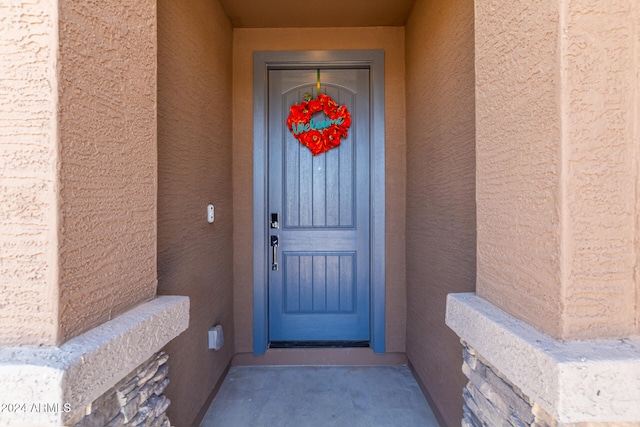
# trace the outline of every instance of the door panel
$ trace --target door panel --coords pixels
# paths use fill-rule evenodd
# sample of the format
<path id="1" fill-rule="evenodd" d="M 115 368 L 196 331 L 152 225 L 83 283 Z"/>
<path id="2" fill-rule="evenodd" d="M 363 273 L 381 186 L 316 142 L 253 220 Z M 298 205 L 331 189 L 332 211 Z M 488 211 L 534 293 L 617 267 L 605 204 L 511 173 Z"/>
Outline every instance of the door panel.
<path id="1" fill-rule="evenodd" d="M 353 227 L 355 209 L 354 188 L 355 182 L 353 178 L 354 163 L 353 125 L 349 138 L 342 141 L 340 146 L 314 158 L 308 149 L 300 144 L 283 125 L 285 150 L 283 171 L 284 175 L 285 227 L 326 227 L 330 228 L 341 227 Z M 302 96 L 307 92 L 315 91 L 315 85 L 307 85 L 305 89 L 298 89 L 284 95 L 283 123 L 287 116 L 289 106 L 302 101 Z M 354 94 L 340 95 L 348 90 L 328 87 L 325 92 L 340 104 L 353 105 Z M 350 109 L 352 116 L 355 112 Z"/>
<path id="2" fill-rule="evenodd" d="M 284 270 L 283 286 L 284 314 L 298 313 L 353 313 L 355 309 L 355 253 L 344 252 L 327 254 L 295 253 L 286 253 L 283 264 Z"/>
<path id="3" fill-rule="evenodd" d="M 278 235 L 278 269 L 269 273 L 269 340 L 274 341 L 365 341 L 370 339 L 369 230 L 369 69 L 321 70 L 322 90 L 340 104 L 345 104 L 353 116 L 348 138 L 342 140 L 340 146 L 315 157 L 292 136 L 285 124 L 291 104 L 302 102 L 305 93 L 316 95 L 316 69 L 310 70 L 269 70 L 269 165 L 269 213 L 278 213 L 280 228 L 270 230 L 270 235 Z"/>

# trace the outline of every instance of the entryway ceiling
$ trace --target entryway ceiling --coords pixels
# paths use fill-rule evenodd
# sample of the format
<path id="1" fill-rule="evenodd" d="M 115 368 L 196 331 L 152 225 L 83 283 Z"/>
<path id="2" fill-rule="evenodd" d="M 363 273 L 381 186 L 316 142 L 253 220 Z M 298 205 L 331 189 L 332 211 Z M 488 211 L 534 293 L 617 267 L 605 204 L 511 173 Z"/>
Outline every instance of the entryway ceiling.
<path id="1" fill-rule="evenodd" d="M 404 25 L 415 0 L 324 0 L 317 2 L 294 0 L 220 0 L 221 5 L 234 27 L 243 28 L 317 27 L 355 27 L 378 26 L 400 26 Z"/>

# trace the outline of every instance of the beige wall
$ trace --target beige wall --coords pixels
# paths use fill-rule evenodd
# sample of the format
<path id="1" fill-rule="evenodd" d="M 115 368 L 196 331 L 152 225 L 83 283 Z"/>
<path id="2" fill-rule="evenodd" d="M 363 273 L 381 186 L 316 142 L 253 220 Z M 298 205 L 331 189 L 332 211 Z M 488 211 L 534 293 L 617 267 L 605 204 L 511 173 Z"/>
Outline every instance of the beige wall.
<path id="1" fill-rule="evenodd" d="M 558 192 L 560 152 L 558 144 L 561 132 L 557 104 L 559 70 L 555 69 L 559 55 L 556 36 L 559 19 L 556 1 L 518 1 L 512 2 L 489 0 L 476 4 L 477 160 L 478 281 L 478 294 L 534 325 L 545 327 L 555 335 L 559 334 L 561 302 L 560 277 L 560 217 Z M 536 12 L 531 14 L 521 13 L 527 6 Z"/>
<path id="2" fill-rule="evenodd" d="M 447 293 L 471 291 L 475 290 L 475 141 L 473 0 L 437 1 L 417 0 L 406 26 L 407 150 L 407 356 L 438 410 L 448 425 L 459 425 L 462 415 L 462 389 L 467 381 L 461 371 L 462 351 L 458 337 L 444 323 Z"/>
<path id="3" fill-rule="evenodd" d="M 126 8 L 116 0 L 89 4 L 68 0 L 59 0 L 59 103 L 60 181 L 59 200 L 60 334 L 63 341 L 105 322 L 141 302 L 154 298 L 156 291 L 156 261 L 155 244 L 156 222 L 156 4 L 143 0 L 129 1 Z"/>
<path id="4" fill-rule="evenodd" d="M 2 286 L 11 308 L 4 311 L 0 328 L 3 343 L 10 345 L 56 345 L 108 320 L 156 294 L 156 258 L 155 253 L 156 167 L 155 156 L 156 126 L 155 5 L 138 0 L 123 9 L 119 2 L 102 2 L 86 6 L 73 1 L 59 1 L 52 4 L 41 2 L 5 7 L 2 13 L 8 15 L 2 28 L 3 80 L 10 96 L 4 98 L 2 120 L 9 122 L 2 134 L 0 158 L 7 166 L 2 168 L 3 230 L 0 234 L 3 249 Z"/>
<path id="5" fill-rule="evenodd" d="M 563 117 L 562 127 L 564 212 L 563 249 L 563 312 L 562 337 L 574 338 L 624 337 L 635 333 L 640 307 L 633 301 L 639 290 L 638 273 L 638 209 L 638 161 L 640 157 L 640 74 L 638 50 L 640 39 L 640 3 L 636 0 L 610 0 L 599 2 L 580 0 L 565 0 L 561 5 L 564 17 L 561 72 L 563 76 L 561 105 Z"/>
<path id="6" fill-rule="evenodd" d="M 158 293 L 190 296 L 190 328 L 168 345 L 171 382 L 166 392 L 172 402 L 168 416 L 176 426 L 190 426 L 234 354 L 232 243 L 233 218 L 232 203 L 231 119 L 231 67 L 232 29 L 217 1 L 196 0 L 184 2 L 163 0 L 158 3 L 158 287 Z M 224 327 L 225 343 L 219 352 L 207 349 L 207 329 L 218 323 Z M 215 205 L 215 220 L 213 224 L 206 223 L 206 207 L 209 202 Z"/>
<path id="7" fill-rule="evenodd" d="M 236 352 L 252 352 L 253 310 L 252 246 L 253 242 L 252 189 L 253 65 L 253 51 L 260 50 L 370 49 L 385 49 L 385 59 L 386 159 L 387 198 L 386 202 L 387 264 L 386 280 L 387 286 L 387 317 L 386 340 L 388 352 L 405 352 L 405 274 L 404 245 L 405 201 L 405 149 L 404 50 L 404 29 L 399 27 L 379 28 L 345 28 L 321 29 L 305 28 L 301 37 L 301 29 L 234 29 L 234 77 L 233 86 L 234 104 L 233 108 L 234 120 L 233 174 L 235 227 L 234 232 L 234 303 L 236 330 Z"/>
<path id="8" fill-rule="evenodd" d="M 635 142 L 635 154 L 632 158 L 636 166 L 636 196 L 640 191 L 640 119 L 638 116 L 640 113 L 640 59 L 640 29 L 640 25 L 635 25 L 635 30 L 633 35 L 635 50 L 631 52 L 633 58 L 636 58 L 634 66 L 635 72 L 634 106 L 635 116 L 632 133 L 632 137 Z M 635 316 L 636 330 L 636 334 L 640 335 L 640 275 L 636 272 L 640 266 L 640 250 L 637 245 L 640 240 L 640 195 L 636 197 L 635 216 L 636 229 L 635 232 L 635 240 L 636 244 L 635 248 L 636 266 L 635 284 L 636 292 L 636 312 Z M 640 4 L 636 3 L 631 15 L 632 19 L 637 23 L 640 22 Z"/>
<path id="9" fill-rule="evenodd" d="M 0 4 L 0 70 L 0 293 L 2 300 L 0 311 L 0 346 L 29 345 L 56 345 L 58 333 L 58 318 L 57 217 L 57 172 L 58 153 L 56 116 L 57 92 L 56 60 L 57 56 L 57 10 L 55 2 L 41 0 L 19 4 Z"/>
<path id="10" fill-rule="evenodd" d="M 476 5 L 478 263 L 478 294 L 517 317 L 555 337 L 581 338 L 623 337 L 638 331 L 637 308 L 638 278 L 634 271 L 637 266 L 638 210 L 638 50 L 639 4 L 633 0 L 612 0 L 597 2 L 579 0 L 529 1 L 487 0 Z"/>

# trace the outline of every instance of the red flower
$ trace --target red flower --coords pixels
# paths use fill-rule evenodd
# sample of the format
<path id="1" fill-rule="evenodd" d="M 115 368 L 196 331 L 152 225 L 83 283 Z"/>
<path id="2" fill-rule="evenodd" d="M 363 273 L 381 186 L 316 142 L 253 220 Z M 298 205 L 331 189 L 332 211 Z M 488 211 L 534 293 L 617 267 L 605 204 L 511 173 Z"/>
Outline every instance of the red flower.
<path id="1" fill-rule="evenodd" d="M 324 152 L 339 145 L 341 138 L 345 138 L 349 135 L 347 132 L 351 124 L 351 116 L 345 105 L 339 106 L 332 98 L 325 94 L 319 94 L 314 100 L 306 101 L 299 104 L 293 104 L 290 108 L 290 112 L 286 121 L 287 125 L 294 136 L 301 143 L 309 148 L 314 156 Z M 312 115 L 320 111 L 324 112 L 328 119 L 322 122 L 322 125 L 314 124 L 313 129 L 310 124 Z"/>

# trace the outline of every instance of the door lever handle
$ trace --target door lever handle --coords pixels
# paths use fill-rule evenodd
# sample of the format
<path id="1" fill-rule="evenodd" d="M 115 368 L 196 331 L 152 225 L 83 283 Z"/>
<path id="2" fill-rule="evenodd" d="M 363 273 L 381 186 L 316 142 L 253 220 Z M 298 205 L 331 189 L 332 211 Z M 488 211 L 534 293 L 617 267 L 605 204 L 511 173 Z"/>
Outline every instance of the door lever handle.
<path id="1" fill-rule="evenodd" d="M 277 255 L 277 249 L 279 241 L 278 236 L 276 235 L 272 235 L 270 239 L 270 243 L 272 248 L 272 264 L 271 269 L 274 271 L 278 270 Z"/>

